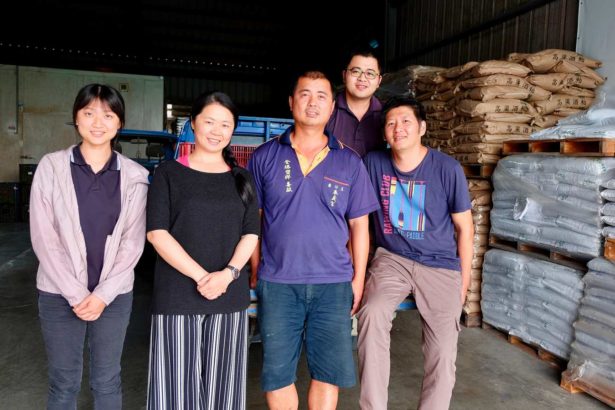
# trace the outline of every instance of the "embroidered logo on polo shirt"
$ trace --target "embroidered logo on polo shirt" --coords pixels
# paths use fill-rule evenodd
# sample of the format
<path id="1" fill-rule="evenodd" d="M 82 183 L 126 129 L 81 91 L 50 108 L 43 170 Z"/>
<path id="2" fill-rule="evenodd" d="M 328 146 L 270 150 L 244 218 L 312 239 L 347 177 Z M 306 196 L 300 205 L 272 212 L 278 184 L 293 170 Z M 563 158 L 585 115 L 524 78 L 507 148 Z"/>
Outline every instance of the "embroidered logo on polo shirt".
<path id="1" fill-rule="evenodd" d="M 291 172 L 290 159 L 289 161 L 288 159 L 284 161 L 284 170 L 285 190 L 287 193 L 292 191 L 292 186 L 290 181 L 291 179 Z"/>
<path id="2" fill-rule="evenodd" d="M 339 195 L 340 195 L 350 186 L 347 184 L 328 177 L 323 177 L 327 182 L 327 187 L 331 194 L 330 198 L 328 202 L 330 206 L 334 208 L 337 203 Z"/>

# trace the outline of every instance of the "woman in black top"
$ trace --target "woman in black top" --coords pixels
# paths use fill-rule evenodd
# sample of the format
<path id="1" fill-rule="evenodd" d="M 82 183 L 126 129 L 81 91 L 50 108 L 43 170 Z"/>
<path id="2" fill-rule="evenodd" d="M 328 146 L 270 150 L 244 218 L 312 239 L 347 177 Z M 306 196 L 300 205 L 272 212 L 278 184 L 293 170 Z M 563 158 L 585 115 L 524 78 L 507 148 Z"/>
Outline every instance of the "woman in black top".
<path id="1" fill-rule="evenodd" d="M 184 408 L 189 409 L 245 409 L 245 394 L 247 359 L 247 308 L 249 304 L 249 277 L 243 269 L 257 243 L 260 227 L 257 203 L 251 177 L 245 169 L 238 167 L 230 147 L 231 137 L 237 123 L 236 107 L 225 93 L 216 92 L 199 96 L 191 109 L 191 123 L 195 136 L 195 149 L 190 155 L 161 164 L 156 170 L 148 196 L 147 215 L 147 237 L 159 254 L 155 274 L 148 391 L 148 409 Z"/>

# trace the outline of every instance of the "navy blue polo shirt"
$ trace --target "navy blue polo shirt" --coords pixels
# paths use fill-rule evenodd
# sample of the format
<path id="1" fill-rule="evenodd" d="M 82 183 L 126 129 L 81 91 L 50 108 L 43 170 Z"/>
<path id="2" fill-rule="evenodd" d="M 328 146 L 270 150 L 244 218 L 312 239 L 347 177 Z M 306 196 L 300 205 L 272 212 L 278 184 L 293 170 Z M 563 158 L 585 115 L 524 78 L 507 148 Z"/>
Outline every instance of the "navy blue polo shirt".
<path id="1" fill-rule="evenodd" d="M 304 177 L 297 156 L 291 145 L 290 136 L 295 127 L 291 127 L 282 135 L 261 145 L 252 155 L 248 168 L 253 173 L 258 199 L 263 212 L 262 259 L 259 271 L 259 278 L 272 282 L 294 284 L 315 284 L 347 282 L 353 278 L 353 267 L 346 245 L 349 239 L 348 220 L 366 215 L 380 208 L 378 201 L 364 165 L 359 156 L 353 151 L 328 134 L 330 150 L 325 159 Z"/>
<path id="2" fill-rule="evenodd" d="M 93 291 L 99 282 L 104 260 L 104 254 L 107 237 L 112 234 L 121 210 L 120 171 L 120 164 L 117 158 L 117 154 L 113 152 L 111 158 L 99 172 L 95 174 L 90 166 L 85 161 L 78 146 L 74 147 L 71 157 L 71 173 L 77 200 L 81 227 L 84 237 L 86 249 L 88 278 L 88 291 Z"/>

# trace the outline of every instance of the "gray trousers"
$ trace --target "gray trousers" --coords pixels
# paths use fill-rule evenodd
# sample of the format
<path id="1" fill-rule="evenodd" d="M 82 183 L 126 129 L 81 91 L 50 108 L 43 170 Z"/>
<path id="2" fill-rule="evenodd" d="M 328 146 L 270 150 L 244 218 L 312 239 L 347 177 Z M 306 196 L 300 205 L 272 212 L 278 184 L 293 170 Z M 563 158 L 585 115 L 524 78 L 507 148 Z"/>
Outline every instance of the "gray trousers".
<path id="1" fill-rule="evenodd" d="M 431 268 L 388 251 L 382 248 L 378 248 L 368 270 L 368 275 L 362 305 L 358 313 L 358 350 L 361 387 L 360 406 L 362 410 L 387 410 L 390 367 L 390 333 L 395 309 L 409 294 L 413 294 L 421 317 L 422 327 L 422 349 L 424 357 L 424 374 L 419 405 L 420 410 L 443 410 L 448 409 L 455 381 L 455 377 L 458 334 L 460 329 L 459 321 L 462 307 L 461 296 L 461 286 L 462 280 L 460 272 L 441 268 Z"/>
<path id="2" fill-rule="evenodd" d="M 125 336 L 132 308 L 133 293 L 129 292 L 116 297 L 114 301 L 106 307 L 100 317 L 94 321 L 83 321 L 76 316 L 68 302 L 60 295 L 39 293 L 39 318 L 48 359 L 48 370 L 49 382 L 47 410 L 69 410 L 77 408 L 77 398 L 80 391 L 83 367 L 83 356 L 84 344 L 87 336 L 90 359 L 90 386 L 94 400 L 94 409 L 99 410 L 118 410 L 122 409 L 121 368 L 121 359 Z"/>

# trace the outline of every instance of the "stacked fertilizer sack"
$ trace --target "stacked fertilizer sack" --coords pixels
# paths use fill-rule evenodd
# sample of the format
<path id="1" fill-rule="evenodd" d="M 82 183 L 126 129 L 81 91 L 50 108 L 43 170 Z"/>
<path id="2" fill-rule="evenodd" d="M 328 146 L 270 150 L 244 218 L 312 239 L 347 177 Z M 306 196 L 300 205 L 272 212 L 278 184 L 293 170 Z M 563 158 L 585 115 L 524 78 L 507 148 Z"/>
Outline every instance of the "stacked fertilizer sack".
<path id="1" fill-rule="evenodd" d="M 472 62 L 460 67 L 467 69 L 457 78 L 457 84 L 451 105 L 455 107 L 455 112 L 463 118 L 463 122 L 454 129 L 455 137 L 452 143 L 455 158 L 460 162 L 466 164 L 494 164 L 500 159 L 503 141 L 526 139 L 535 130 L 530 124 L 538 114 L 530 101 L 547 99 L 551 93 L 524 80 L 531 70 L 525 66 L 514 62 L 491 60 L 478 63 Z"/>
<path id="2" fill-rule="evenodd" d="M 468 178 L 468 183 L 470 195 L 472 203 L 472 214 L 475 232 L 474 239 L 474 251 L 472 263 L 471 278 L 466 300 L 463 307 L 464 313 L 468 315 L 477 314 L 480 312 L 480 297 L 483 257 L 487 250 L 489 229 L 489 214 L 491 207 L 491 198 L 492 188 L 489 180 Z"/>
<path id="3" fill-rule="evenodd" d="M 605 189 L 600 192 L 601 195 L 605 202 L 601 209 L 601 219 L 605 226 L 602 231 L 603 237 L 608 238 L 615 239 L 615 179 L 611 179 L 601 184 Z"/>
<path id="4" fill-rule="evenodd" d="M 507 57 L 512 61 L 519 61 L 531 69 L 533 73 L 526 78 L 529 83 L 552 93 L 549 98 L 533 102 L 538 115 L 534 121 L 535 125 L 542 128 L 552 127 L 561 119 L 570 115 L 589 108 L 595 97 L 595 89 L 606 81 L 593 70 L 601 66 L 601 62 L 572 51 L 556 49 L 549 49 L 528 55 L 522 55 L 514 53 Z"/>
<path id="5" fill-rule="evenodd" d="M 481 302 L 483 321 L 498 328 L 506 330 L 511 335 L 516 336 L 528 343 L 535 344 L 560 357 L 567 359 L 570 355 L 570 346 L 573 339 L 573 323 L 577 317 L 579 304 L 583 291 L 582 272 L 577 270 L 520 254 L 492 249 L 486 253 L 483 267 L 482 294 Z"/>
<path id="6" fill-rule="evenodd" d="M 536 155 L 513 155 L 500 160 L 493 176 L 494 192 L 492 197 L 493 205 L 491 213 L 491 234 L 501 238 L 532 244 L 583 259 L 598 257 L 602 254 L 602 232 L 601 211 L 604 202 L 600 193 L 601 185 L 615 177 L 615 158 L 593 158 Z"/>
<path id="7" fill-rule="evenodd" d="M 615 265 L 604 258 L 597 258 L 588 263 L 589 271 L 583 279 L 585 286 L 584 296 L 581 300 L 578 319 L 574 324 L 575 331 L 570 358 L 568 365 L 568 379 L 572 381 L 582 381 L 611 398 L 615 397 L 615 318 L 613 314 L 615 310 Z"/>
<path id="8" fill-rule="evenodd" d="M 451 108 L 448 102 L 453 97 L 452 91 L 455 86 L 455 82 L 448 79 L 441 74 L 445 69 L 440 67 L 418 66 L 409 67 L 411 72 L 412 84 L 411 91 L 423 105 L 425 109 L 427 118 L 427 131 L 422 140 L 423 144 L 446 153 L 451 153 L 451 142 L 453 135 L 452 129 L 458 124 L 455 112 Z"/>

